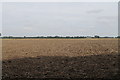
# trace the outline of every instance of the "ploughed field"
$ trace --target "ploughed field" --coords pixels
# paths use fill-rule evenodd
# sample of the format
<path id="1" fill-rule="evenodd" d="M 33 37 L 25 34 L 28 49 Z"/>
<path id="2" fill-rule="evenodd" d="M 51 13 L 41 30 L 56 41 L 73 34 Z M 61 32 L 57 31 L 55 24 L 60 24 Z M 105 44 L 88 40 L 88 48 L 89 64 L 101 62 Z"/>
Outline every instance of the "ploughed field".
<path id="1" fill-rule="evenodd" d="M 4 78 L 117 78 L 118 76 L 117 72 L 118 70 L 118 60 L 117 62 L 118 56 L 118 39 L 3 39 L 2 42 L 2 67 L 3 67 L 2 72 L 3 75 L 1 76 Z"/>

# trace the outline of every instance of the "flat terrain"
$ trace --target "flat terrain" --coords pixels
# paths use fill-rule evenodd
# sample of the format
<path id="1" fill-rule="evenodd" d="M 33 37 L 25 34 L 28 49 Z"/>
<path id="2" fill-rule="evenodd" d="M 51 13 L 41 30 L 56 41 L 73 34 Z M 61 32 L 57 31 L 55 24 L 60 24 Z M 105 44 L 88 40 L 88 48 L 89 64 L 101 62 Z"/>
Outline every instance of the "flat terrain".
<path id="1" fill-rule="evenodd" d="M 3 39 L 2 42 L 2 50 L 3 66 L 2 64 L 3 70 L 3 78 L 9 77 L 12 78 L 59 78 L 106 78 L 113 78 L 117 77 L 117 73 L 118 69 L 117 65 L 118 49 L 118 40 L 116 39 Z"/>

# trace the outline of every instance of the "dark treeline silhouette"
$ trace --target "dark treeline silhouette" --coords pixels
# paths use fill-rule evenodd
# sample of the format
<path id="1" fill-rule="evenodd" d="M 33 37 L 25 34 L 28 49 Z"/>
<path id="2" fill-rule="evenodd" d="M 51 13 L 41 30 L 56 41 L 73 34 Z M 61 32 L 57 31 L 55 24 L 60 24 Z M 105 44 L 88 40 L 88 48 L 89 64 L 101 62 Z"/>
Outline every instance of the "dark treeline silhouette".
<path id="1" fill-rule="evenodd" d="M 0 38 L 4 39 L 8 38 L 9 39 L 17 39 L 30 38 L 65 38 L 70 39 L 75 38 L 73 39 L 78 38 L 120 38 L 120 36 L 114 37 L 104 36 L 106 37 L 101 37 L 97 35 L 93 36 L 95 37 L 89 36 L 64 36 L 66 37 L 60 36 L 37 36 L 31 37 L 33 36 L 29 37 L 25 36 L 21 37 L 7 36 L 4 36 L 2 37 L 0 32 Z"/>
<path id="2" fill-rule="evenodd" d="M 73 39 L 86 38 L 120 38 L 120 36 L 115 37 L 111 37 L 105 36 L 106 37 L 101 37 L 97 35 L 93 36 L 95 37 L 87 36 L 64 36 L 66 37 L 60 36 L 45 36 L 47 37 L 43 36 L 29 37 L 25 36 L 21 37 L 7 36 L 0 37 L 3 39 L 7 39 L 5 38 L 10 39 L 20 39 L 29 38 L 27 39 L 32 38 L 37 38 L 35 39 L 40 38 L 61 38 L 65 39 L 63 38 L 68 39 Z"/>

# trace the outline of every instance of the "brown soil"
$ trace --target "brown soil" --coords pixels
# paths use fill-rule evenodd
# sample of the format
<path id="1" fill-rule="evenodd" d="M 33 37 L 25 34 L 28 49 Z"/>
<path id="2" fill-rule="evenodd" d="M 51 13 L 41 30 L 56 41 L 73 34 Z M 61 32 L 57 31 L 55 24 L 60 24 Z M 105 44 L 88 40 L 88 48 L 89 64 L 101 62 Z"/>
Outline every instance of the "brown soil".
<path id="1" fill-rule="evenodd" d="M 118 77 L 117 70 L 118 72 L 117 58 L 118 60 L 118 40 L 116 39 L 9 39 L 5 39 L 3 40 L 2 41 L 2 49 L 3 57 L 2 55 L 3 61 L 3 66 L 2 64 L 3 70 L 3 78 L 114 78 Z"/>

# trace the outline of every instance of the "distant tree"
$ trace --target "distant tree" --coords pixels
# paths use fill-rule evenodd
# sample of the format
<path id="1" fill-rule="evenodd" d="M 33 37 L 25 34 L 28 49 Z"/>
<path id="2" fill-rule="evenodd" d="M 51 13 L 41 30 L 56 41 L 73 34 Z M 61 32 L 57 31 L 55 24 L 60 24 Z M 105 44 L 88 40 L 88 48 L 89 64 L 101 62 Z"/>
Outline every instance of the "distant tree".
<path id="1" fill-rule="evenodd" d="M 86 38 L 88 37 L 82 36 L 78 37 L 81 38 Z"/>
<path id="2" fill-rule="evenodd" d="M 52 38 L 52 36 L 47 36 L 47 38 Z"/>
<path id="3" fill-rule="evenodd" d="M 55 36 L 55 38 L 59 38 L 59 36 Z"/>
<path id="4" fill-rule="evenodd" d="M 13 36 L 9 36 L 9 38 L 13 38 Z"/>
<path id="5" fill-rule="evenodd" d="M 34 37 L 37 38 L 39 38 L 39 36 Z"/>
<path id="6" fill-rule="evenodd" d="M 90 36 L 86 36 L 86 38 L 93 38 Z"/>
<path id="7" fill-rule="evenodd" d="M 100 36 L 96 35 L 95 34 L 94 38 L 100 38 Z"/>
<path id="8" fill-rule="evenodd" d="M 44 36 L 40 36 L 40 38 L 46 38 Z"/>
<path id="9" fill-rule="evenodd" d="M 70 38 L 70 36 L 66 36 L 65 38 Z"/>
<path id="10" fill-rule="evenodd" d="M 117 38 L 120 38 L 120 36 L 117 36 Z"/>

